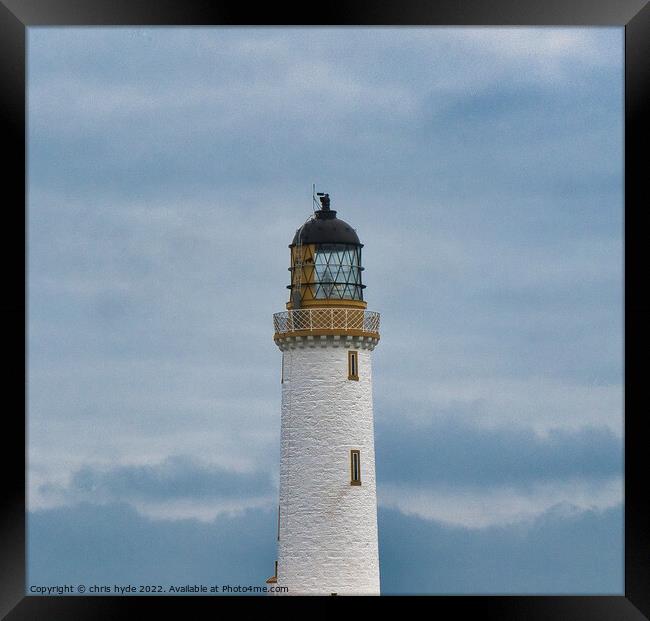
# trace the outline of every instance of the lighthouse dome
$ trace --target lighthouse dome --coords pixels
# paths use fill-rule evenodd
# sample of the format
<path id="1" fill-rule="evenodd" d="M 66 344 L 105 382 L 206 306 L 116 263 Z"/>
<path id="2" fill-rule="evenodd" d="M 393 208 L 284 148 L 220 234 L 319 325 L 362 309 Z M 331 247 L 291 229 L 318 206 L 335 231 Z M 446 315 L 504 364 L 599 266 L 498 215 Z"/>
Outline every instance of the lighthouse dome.
<path id="1" fill-rule="evenodd" d="M 300 244 L 340 244 L 353 245 L 363 247 L 356 232 L 347 222 L 336 217 L 337 211 L 329 209 L 329 195 L 324 194 L 320 197 L 322 208 L 314 212 L 314 216 L 297 230 L 290 247 Z"/>
<path id="2" fill-rule="evenodd" d="M 297 245 L 299 241 L 303 244 L 320 244 L 327 243 L 346 244 L 360 246 L 364 246 L 360 242 L 359 238 L 355 230 L 346 222 L 336 217 L 336 211 L 332 211 L 328 212 L 334 216 L 326 219 L 318 216 L 319 212 L 316 212 L 316 216 L 305 223 L 301 228 L 296 231 L 291 246 Z"/>

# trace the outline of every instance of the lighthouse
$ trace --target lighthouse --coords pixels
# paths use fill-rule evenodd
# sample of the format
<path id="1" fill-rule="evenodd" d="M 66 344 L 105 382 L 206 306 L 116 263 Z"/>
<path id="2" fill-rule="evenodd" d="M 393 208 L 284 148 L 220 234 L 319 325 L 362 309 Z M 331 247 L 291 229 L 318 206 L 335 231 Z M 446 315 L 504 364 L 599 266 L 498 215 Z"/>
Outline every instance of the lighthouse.
<path id="1" fill-rule="evenodd" d="M 362 279 L 362 245 L 355 230 L 331 209 L 329 194 L 319 193 L 315 212 L 296 232 L 290 245 L 290 271 L 289 297 L 285 311 L 274 314 L 274 340 L 282 354 L 281 450 L 277 536 L 278 552 L 274 574 L 266 583 L 284 587 L 288 595 L 378 595 L 380 591 L 378 547 L 371 357 L 379 339 L 379 313 L 367 310 Z"/>

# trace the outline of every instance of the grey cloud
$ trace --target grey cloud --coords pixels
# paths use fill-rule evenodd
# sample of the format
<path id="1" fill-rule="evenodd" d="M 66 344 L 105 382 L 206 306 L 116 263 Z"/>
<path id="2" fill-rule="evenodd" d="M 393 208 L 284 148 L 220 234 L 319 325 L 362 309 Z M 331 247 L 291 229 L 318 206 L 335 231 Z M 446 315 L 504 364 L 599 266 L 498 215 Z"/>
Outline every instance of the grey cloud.
<path id="1" fill-rule="evenodd" d="M 529 427 L 482 429 L 464 420 L 465 413 L 460 407 L 454 417 L 438 418 L 434 421 L 417 425 L 399 420 L 399 414 L 383 419 L 376 429 L 377 476 L 379 484 L 396 484 L 407 481 L 410 485 L 427 485 L 483 487 L 508 486 L 526 488 L 535 483 L 557 480 L 582 479 L 606 481 L 621 474 L 623 466 L 623 440 L 607 428 L 584 428 L 574 431 L 559 429 L 551 430 L 547 438 L 540 438 Z"/>
<path id="2" fill-rule="evenodd" d="M 558 506 L 527 527 L 492 528 L 481 531 L 452 528 L 383 508 L 379 509 L 379 530 L 382 594 L 623 594 L 623 557 L 622 553 L 623 515 L 621 507 L 603 512 L 568 514 Z M 248 511 L 236 517 L 221 516 L 211 523 L 202 523 L 195 520 L 153 521 L 139 515 L 127 505 L 114 504 L 101 507 L 82 503 L 76 506 L 28 513 L 28 584 L 185 584 L 190 583 L 260 585 L 272 573 L 276 552 L 276 511 Z"/>
<path id="3" fill-rule="evenodd" d="M 222 468 L 202 464 L 186 456 L 173 456 L 158 464 L 148 465 L 130 465 L 101 468 L 90 466 L 81 467 L 73 473 L 67 486 L 43 484 L 39 491 L 46 496 L 55 496 L 70 502 L 128 502 L 171 501 L 189 499 L 208 502 L 215 500 L 245 500 L 253 497 L 267 495 L 274 491 L 273 483 L 267 475 L 258 472 L 250 473 L 233 472 Z"/>
<path id="4" fill-rule="evenodd" d="M 93 193 L 166 194 L 213 187 L 238 188 L 244 171 L 247 184 L 274 186 L 280 181 L 296 185 L 316 173 L 336 176 L 338 186 L 354 187 L 361 174 L 386 193 L 403 182 L 414 176 L 420 190 L 450 185 L 456 198 L 469 184 L 483 196 L 517 182 L 519 195 L 535 180 L 553 178 L 570 158 L 573 169 L 581 161 L 605 162 L 594 148 L 589 159 L 568 151 L 576 141 L 565 125 L 558 130 L 556 120 L 595 114 L 588 135 L 593 136 L 609 115 L 602 115 L 602 92 L 592 89 L 602 76 L 587 74 L 593 79 L 572 90 L 567 100 L 554 96 L 557 86 L 533 78 L 528 71 L 510 71 L 504 76 L 494 75 L 492 55 L 464 40 L 461 32 L 390 30 L 383 32 L 315 29 L 309 32 L 216 29 L 200 32 L 153 32 L 150 39 L 127 32 L 68 32 L 58 54 L 32 69 L 31 124 L 46 141 L 32 140 L 30 162 L 41 178 Z M 457 108 L 473 101 L 478 126 L 468 130 L 430 114 L 428 100 L 448 111 L 457 109 L 456 118 L 466 117 L 468 111 Z M 530 131 L 553 139 L 554 160 L 545 157 L 547 149 L 528 149 Z M 65 168 L 56 167 L 55 179 L 39 163 L 47 155 L 65 158 Z M 615 33 L 602 32 L 592 40 L 593 50 L 611 49 Z M 518 174 L 517 163 L 540 152 L 534 174 Z M 509 121 L 508 132 L 490 122 L 490 111 L 496 106 Z M 529 51 L 537 46 L 540 59 L 545 51 L 543 34 L 530 32 Z M 569 65 L 566 82 L 586 74 L 585 64 Z M 42 54 L 45 41 L 36 33 L 30 38 L 33 54 Z M 444 88 L 450 76 L 462 78 L 462 88 Z M 93 54 L 76 52 L 90 36 Z M 77 77 L 80 83 L 72 85 L 61 81 L 62 74 Z M 111 100 L 119 120 L 103 109 Z M 119 59 L 111 54 L 111 42 L 123 51 Z M 554 117 L 549 100 L 564 106 Z M 514 115 L 524 101 L 526 116 Z M 69 158 L 70 153 L 82 150 L 85 157 Z M 504 96 L 494 92 L 495 87 L 510 90 Z M 56 32 L 46 51 L 56 48 Z M 609 79 L 619 68 L 605 68 Z M 80 113 L 87 118 L 87 125 L 80 128 Z M 483 40 L 483 48 L 500 47 Z M 566 46 L 565 56 L 571 58 L 572 46 Z M 618 103 L 615 91 L 607 99 Z M 499 170 L 490 163 L 506 163 Z M 71 96 L 79 110 L 70 107 Z"/>
<path id="5" fill-rule="evenodd" d="M 387 509 L 380 509 L 379 521 L 382 592 L 397 594 L 599 594 L 621 595 L 623 591 L 623 512 L 620 506 L 603 512 L 591 511 L 569 515 L 560 506 L 550 510 L 528 527 L 496 527 L 480 531 L 449 527 Z"/>
<path id="6" fill-rule="evenodd" d="M 273 574 L 273 562 L 276 557 L 276 514 L 274 510 L 245 511 L 235 517 L 221 516 L 214 522 L 204 523 L 194 520 L 162 521 L 150 520 L 140 515 L 128 504 L 113 503 L 104 506 L 83 503 L 73 506 L 28 514 L 28 584 L 62 584 L 67 582 L 104 585 L 146 584 L 183 585 L 196 582 L 208 585 L 263 585 L 265 579 Z"/>

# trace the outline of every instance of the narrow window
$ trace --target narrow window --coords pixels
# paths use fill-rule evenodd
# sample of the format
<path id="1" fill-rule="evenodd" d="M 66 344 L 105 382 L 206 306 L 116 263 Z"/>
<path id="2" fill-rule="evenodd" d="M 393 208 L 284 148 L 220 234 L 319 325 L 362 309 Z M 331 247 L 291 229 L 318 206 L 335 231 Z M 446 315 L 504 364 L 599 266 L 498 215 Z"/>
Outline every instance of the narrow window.
<path id="1" fill-rule="evenodd" d="M 283 385 L 284 381 L 284 352 L 282 352 L 281 369 L 281 382 Z"/>
<path id="2" fill-rule="evenodd" d="M 360 450 L 350 450 L 351 464 L 351 478 L 350 485 L 361 485 L 360 457 Z"/>
<path id="3" fill-rule="evenodd" d="M 348 379 L 358 381 L 359 378 L 358 373 L 358 351 L 348 351 Z"/>

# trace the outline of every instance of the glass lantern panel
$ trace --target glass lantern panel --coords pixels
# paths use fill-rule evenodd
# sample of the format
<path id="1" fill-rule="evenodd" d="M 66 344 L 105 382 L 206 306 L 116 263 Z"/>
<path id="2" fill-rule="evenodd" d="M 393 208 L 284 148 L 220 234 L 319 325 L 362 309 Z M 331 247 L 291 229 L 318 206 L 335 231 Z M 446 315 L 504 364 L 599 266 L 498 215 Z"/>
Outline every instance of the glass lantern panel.
<path id="1" fill-rule="evenodd" d="M 315 299 L 349 299 L 362 300 L 361 275 L 360 265 L 361 255 L 359 247 L 337 244 L 323 244 L 317 247 L 314 259 L 314 282 L 316 286 Z"/>

